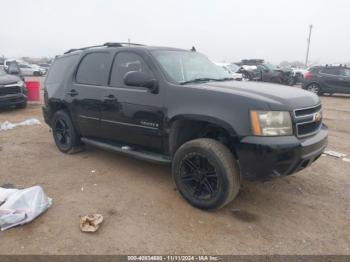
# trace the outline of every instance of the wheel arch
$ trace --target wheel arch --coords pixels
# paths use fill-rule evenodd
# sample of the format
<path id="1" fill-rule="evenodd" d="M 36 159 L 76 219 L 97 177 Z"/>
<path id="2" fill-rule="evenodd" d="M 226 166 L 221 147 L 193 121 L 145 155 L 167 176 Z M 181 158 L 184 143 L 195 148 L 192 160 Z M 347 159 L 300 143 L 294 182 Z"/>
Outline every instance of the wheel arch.
<path id="1" fill-rule="evenodd" d="M 218 118 L 209 116 L 193 114 L 187 114 L 185 115 L 179 115 L 172 118 L 169 122 L 169 131 L 168 149 L 171 156 L 173 156 L 178 148 L 183 144 L 188 141 L 194 139 L 204 137 L 208 137 L 208 135 L 214 135 L 213 132 L 217 133 L 218 137 L 215 138 L 219 140 L 223 138 L 218 136 L 222 136 L 228 141 L 222 142 L 228 146 L 231 151 L 234 150 L 233 144 L 235 143 L 234 139 L 238 137 L 237 133 L 233 127 L 225 121 Z"/>
<path id="2" fill-rule="evenodd" d="M 75 120 L 68 104 L 65 102 L 59 99 L 50 99 L 48 102 L 47 106 L 49 109 L 49 114 L 48 118 L 52 120 L 52 119 L 54 115 L 57 111 L 62 110 L 66 111 L 68 115 L 69 115 L 74 126 L 79 133 L 80 133 L 80 131 L 78 126 L 75 122 Z"/>

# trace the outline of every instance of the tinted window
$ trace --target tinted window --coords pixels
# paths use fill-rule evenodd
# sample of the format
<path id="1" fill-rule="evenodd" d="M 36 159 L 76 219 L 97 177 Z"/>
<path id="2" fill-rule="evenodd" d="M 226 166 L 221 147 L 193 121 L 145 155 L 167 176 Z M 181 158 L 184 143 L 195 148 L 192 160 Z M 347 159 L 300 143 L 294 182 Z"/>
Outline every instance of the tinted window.
<path id="1" fill-rule="evenodd" d="M 343 68 L 342 71 L 342 75 L 348 77 L 350 77 L 350 68 Z"/>
<path id="2" fill-rule="evenodd" d="M 327 68 L 323 68 L 321 72 L 325 74 L 336 75 L 340 75 L 340 68 L 334 67 L 327 67 L 329 68 L 325 67 Z"/>
<path id="3" fill-rule="evenodd" d="M 73 68 L 78 57 L 77 55 L 72 55 L 68 56 L 62 57 L 55 59 L 55 60 L 50 68 L 48 75 L 46 79 L 46 83 L 49 84 L 55 83 L 59 83 L 63 81 L 65 76 L 68 72 L 72 72 Z"/>
<path id="4" fill-rule="evenodd" d="M 320 67 L 312 67 L 307 70 L 314 73 L 318 73 L 320 69 Z"/>
<path id="5" fill-rule="evenodd" d="M 110 55 L 109 53 L 95 52 L 97 53 L 92 53 L 85 56 L 81 62 L 77 71 L 76 80 L 78 83 L 92 85 L 106 85 L 107 83 L 109 73 Z"/>
<path id="6" fill-rule="evenodd" d="M 113 64 L 112 72 L 111 76 L 110 85 L 116 87 L 125 86 L 123 82 L 123 77 L 124 79 L 125 74 L 131 71 L 138 71 L 146 73 L 150 75 L 152 75 L 151 71 L 147 65 L 142 58 L 138 55 L 134 53 L 128 52 L 124 52 L 117 54 L 117 55 Z"/>

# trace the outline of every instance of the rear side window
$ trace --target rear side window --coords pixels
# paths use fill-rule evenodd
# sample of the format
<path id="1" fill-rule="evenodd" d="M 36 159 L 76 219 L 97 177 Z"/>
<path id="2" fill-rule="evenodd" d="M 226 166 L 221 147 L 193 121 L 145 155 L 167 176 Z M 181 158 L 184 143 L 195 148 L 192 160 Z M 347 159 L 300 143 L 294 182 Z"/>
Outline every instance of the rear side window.
<path id="1" fill-rule="evenodd" d="M 340 75 L 340 68 L 334 67 L 327 67 L 329 68 L 325 67 L 327 68 L 323 68 L 321 72 L 325 74 L 334 75 Z"/>
<path id="2" fill-rule="evenodd" d="M 342 75 L 348 77 L 350 77 L 350 68 L 343 68 L 342 71 Z"/>
<path id="3" fill-rule="evenodd" d="M 109 73 L 110 57 L 110 53 L 99 52 L 91 53 L 85 56 L 82 60 L 79 66 L 76 76 L 76 80 L 78 83 L 90 85 L 107 85 L 108 77 Z"/>
<path id="4" fill-rule="evenodd" d="M 68 72 L 72 72 L 74 66 L 77 60 L 78 56 L 76 55 L 69 55 L 71 56 L 59 57 L 61 58 L 56 58 L 54 62 L 50 68 L 46 81 L 47 84 L 60 83 L 64 80 L 65 77 Z"/>
<path id="5" fill-rule="evenodd" d="M 122 52 L 118 54 L 117 55 L 113 64 L 110 83 L 110 86 L 116 87 L 120 87 L 125 86 L 123 80 L 125 74 L 131 71 L 138 71 L 143 72 L 147 74 L 152 75 L 151 71 L 148 66 L 141 57 L 137 54 L 129 52 Z"/>

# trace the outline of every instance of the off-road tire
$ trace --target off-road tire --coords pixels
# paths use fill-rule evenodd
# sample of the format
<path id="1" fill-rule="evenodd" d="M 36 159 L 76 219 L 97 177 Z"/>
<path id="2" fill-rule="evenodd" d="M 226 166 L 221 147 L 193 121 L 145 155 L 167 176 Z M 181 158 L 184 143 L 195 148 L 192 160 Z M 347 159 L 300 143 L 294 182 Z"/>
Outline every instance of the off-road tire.
<path id="1" fill-rule="evenodd" d="M 181 195 L 193 206 L 202 209 L 208 210 L 221 208 L 233 200 L 238 194 L 240 187 L 240 174 L 238 165 L 233 155 L 227 147 L 221 143 L 213 139 L 201 138 L 202 139 L 197 139 L 184 143 L 176 152 L 172 164 L 172 174 L 177 188 Z M 216 188 L 217 192 L 212 196 L 210 194 L 210 199 L 200 200 L 191 194 L 182 180 L 183 178 L 182 169 L 184 166 L 184 161 L 193 155 L 195 158 L 197 153 L 201 157 L 207 158 L 208 162 L 217 172 L 217 180 Z M 194 190 L 194 195 L 196 195 L 196 190 Z"/>

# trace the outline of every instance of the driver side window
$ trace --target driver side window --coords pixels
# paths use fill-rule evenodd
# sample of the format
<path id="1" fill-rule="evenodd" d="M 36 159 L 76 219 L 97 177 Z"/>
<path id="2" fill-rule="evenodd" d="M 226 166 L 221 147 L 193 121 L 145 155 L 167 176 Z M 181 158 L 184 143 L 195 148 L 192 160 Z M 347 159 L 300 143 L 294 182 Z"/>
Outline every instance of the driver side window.
<path id="1" fill-rule="evenodd" d="M 118 53 L 114 60 L 112 68 L 110 83 L 110 86 L 115 87 L 126 87 L 126 86 L 123 81 L 124 77 L 128 72 L 133 71 L 137 71 L 145 73 L 149 75 L 152 75 L 151 71 L 148 66 L 144 61 L 140 55 L 130 52 L 120 52 L 122 53 Z"/>

